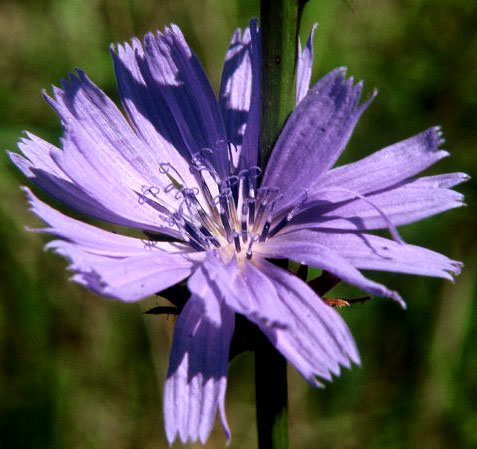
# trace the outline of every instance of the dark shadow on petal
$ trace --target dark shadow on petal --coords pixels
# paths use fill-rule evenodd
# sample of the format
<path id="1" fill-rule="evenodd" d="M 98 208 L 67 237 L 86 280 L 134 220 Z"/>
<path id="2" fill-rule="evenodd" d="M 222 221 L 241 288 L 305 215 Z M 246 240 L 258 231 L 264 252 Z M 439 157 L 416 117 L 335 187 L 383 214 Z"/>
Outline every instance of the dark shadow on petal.
<path id="1" fill-rule="evenodd" d="M 180 369 L 186 353 L 188 357 L 187 377 L 189 382 L 200 373 L 204 383 L 210 378 L 219 379 L 227 375 L 230 343 L 234 326 L 234 313 L 225 306 L 221 306 L 221 325 L 207 321 L 200 297 L 192 296 L 186 304 L 177 321 L 170 358 L 170 363 L 167 378 L 172 376 Z"/>
<path id="2" fill-rule="evenodd" d="M 163 85 L 159 90 L 157 83 L 153 80 L 145 58 L 136 52 L 136 60 L 139 67 L 144 78 L 148 84 L 147 86 L 136 80 L 130 70 L 113 51 L 113 59 L 122 102 L 128 99 L 133 102 L 139 113 L 148 120 L 160 136 L 169 142 L 184 158 L 190 162 L 190 154 L 178 128 L 174 117 L 163 98 L 165 89 L 173 90 L 181 87 Z M 132 116 L 129 120 L 133 121 Z"/>
<path id="3" fill-rule="evenodd" d="M 227 105 L 226 98 L 221 98 L 220 100 L 225 123 L 227 128 L 228 139 L 236 145 L 241 147 L 243 138 L 243 134 L 239 133 L 240 129 L 245 126 L 248 116 L 248 111 L 245 110 L 235 109 Z M 251 51 L 251 42 L 244 44 L 241 42 L 237 42 L 229 47 L 229 51 L 234 52 L 233 56 L 225 61 L 222 76 L 222 83 L 229 79 L 235 71 L 236 68 L 240 66 L 244 58 L 249 55 L 250 59 L 252 58 Z"/>

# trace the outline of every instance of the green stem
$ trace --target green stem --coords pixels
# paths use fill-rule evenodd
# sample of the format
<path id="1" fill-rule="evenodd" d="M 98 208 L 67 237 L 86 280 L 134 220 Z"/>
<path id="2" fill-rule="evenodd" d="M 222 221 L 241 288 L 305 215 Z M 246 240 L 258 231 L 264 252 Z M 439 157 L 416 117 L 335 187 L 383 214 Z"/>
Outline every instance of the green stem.
<path id="1" fill-rule="evenodd" d="M 265 167 L 274 144 L 287 118 L 295 106 L 296 86 L 297 41 L 302 10 L 307 0 L 260 0 L 261 53 L 261 85 L 262 89 L 260 151 L 260 167 Z"/>
<path id="2" fill-rule="evenodd" d="M 288 117 L 295 107 L 296 87 L 297 41 L 302 10 L 307 0 L 260 0 L 261 69 L 261 105 L 260 166 L 264 169 L 270 156 L 272 148 Z M 286 361 L 262 333 L 256 338 L 255 351 L 255 368 L 256 390 L 257 424 L 259 449 L 288 449 L 288 413 Z"/>
<path id="3" fill-rule="evenodd" d="M 298 35 L 302 10 L 307 0 L 260 0 L 261 69 L 262 84 L 261 103 L 260 165 L 264 170 L 273 147 L 288 117 L 295 107 L 297 51 Z M 288 413 L 287 362 L 263 334 L 259 334 L 255 346 L 255 373 L 257 417 L 258 444 L 260 449 L 288 449 Z"/>
<path id="4" fill-rule="evenodd" d="M 255 352 L 256 407 L 257 415 L 258 443 L 259 449 L 289 449 L 288 436 L 288 411 L 287 388 L 286 361 L 283 357 L 263 335 L 259 336 L 260 341 L 256 343 Z"/>

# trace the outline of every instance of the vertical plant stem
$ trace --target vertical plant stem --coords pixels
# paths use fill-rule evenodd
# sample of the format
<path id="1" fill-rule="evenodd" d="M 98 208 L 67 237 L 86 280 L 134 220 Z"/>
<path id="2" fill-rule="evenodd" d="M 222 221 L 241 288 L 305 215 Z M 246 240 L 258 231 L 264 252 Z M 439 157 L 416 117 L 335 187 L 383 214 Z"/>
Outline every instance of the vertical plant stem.
<path id="1" fill-rule="evenodd" d="M 307 0 L 260 0 L 261 53 L 261 121 L 260 144 L 260 165 L 264 170 L 274 144 L 285 122 L 295 105 L 296 89 L 297 43 L 301 13 Z M 256 390 L 257 424 L 259 449 L 288 449 L 288 411 L 286 361 L 265 336 L 261 335 L 257 338 L 255 349 L 255 368 Z"/>
<path id="2" fill-rule="evenodd" d="M 258 444 L 259 449 L 289 449 L 288 434 L 288 411 L 286 361 L 283 357 L 266 338 L 265 336 L 261 335 L 260 341 L 256 343 L 255 354 L 256 405 L 257 416 Z"/>
<path id="3" fill-rule="evenodd" d="M 261 93 L 262 97 L 261 106 L 260 164 L 263 169 L 267 162 L 274 144 L 287 118 L 294 108 L 295 104 L 296 89 L 297 41 L 302 10 L 307 0 L 260 0 L 261 53 Z"/>

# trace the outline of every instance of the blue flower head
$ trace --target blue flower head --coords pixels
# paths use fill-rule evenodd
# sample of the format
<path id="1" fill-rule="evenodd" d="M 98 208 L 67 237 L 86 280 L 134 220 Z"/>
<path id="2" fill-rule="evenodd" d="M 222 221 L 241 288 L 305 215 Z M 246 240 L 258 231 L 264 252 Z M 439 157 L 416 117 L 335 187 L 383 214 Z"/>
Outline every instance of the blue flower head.
<path id="1" fill-rule="evenodd" d="M 354 163 L 332 168 L 346 145 L 359 118 L 375 95 L 361 104 L 362 85 L 346 77 L 344 68 L 335 69 L 309 89 L 313 55 L 311 34 L 304 49 L 299 49 L 296 107 L 281 132 L 265 168 L 258 165 L 258 145 L 260 125 L 260 33 L 254 19 L 243 33 L 236 31 L 226 55 L 218 102 L 203 70 L 177 26 L 111 48 L 124 114 L 80 69 L 45 98 L 61 119 L 64 131 L 60 149 L 29 133 L 18 144 L 23 155 L 10 153 L 11 160 L 37 187 L 76 211 L 104 221 L 144 231 L 144 239 L 109 232 L 67 216 L 48 206 L 25 188 L 33 212 L 48 225 L 40 231 L 57 236 L 46 246 L 69 259 L 73 280 L 101 295 L 125 301 L 136 301 L 187 279 L 190 296 L 179 316 L 175 329 L 164 395 L 164 413 L 167 438 L 206 442 L 218 410 L 227 438 L 231 437 L 224 410 L 229 351 L 237 313 L 252 321 L 309 383 L 316 386 L 360 360 L 353 339 L 343 319 L 298 277 L 268 260 L 287 259 L 325 270 L 373 295 L 390 297 L 404 304 L 398 293 L 365 277 L 359 269 L 379 270 L 449 278 L 458 273 L 461 264 L 432 251 L 402 242 L 395 228 L 462 205 L 462 195 L 450 189 L 467 178 L 461 173 L 414 177 L 449 153 L 439 148 L 443 142 L 439 128 L 432 128 L 411 138 L 389 146 Z M 390 229 L 392 240 L 369 232 L 378 229 Z"/>

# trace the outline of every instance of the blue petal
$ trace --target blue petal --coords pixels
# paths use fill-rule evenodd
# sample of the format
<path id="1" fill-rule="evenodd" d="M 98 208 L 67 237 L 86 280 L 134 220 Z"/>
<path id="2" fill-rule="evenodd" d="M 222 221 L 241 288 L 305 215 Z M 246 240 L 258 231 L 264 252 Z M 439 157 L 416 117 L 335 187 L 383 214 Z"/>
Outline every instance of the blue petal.
<path id="1" fill-rule="evenodd" d="M 364 276 L 349 262 L 337 253 L 318 241 L 302 239 L 298 236 L 301 234 L 292 232 L 278 235 L 267 241 L 262 244 L 256 246 L 254 253 L 267 258 L 288 258 L 305 265 L 310 265 L 331 272 L 344 281 L 350 284 L 355 285 L 364 290 L 374 295 L 393 298 L 397 301 L 404 307 L 405 303 L 397 292 L 389 290 L 385 286 L 370 280 Z"/>
<path id="2" fill-rule="evenodd" d="M 186 304 L 178 319 L 175 329 L 164 395 L 164 415 L 167 439 L 171 445 L 178 434 L 184 444 L 188 439 L 193 442 L 200 440 L 204 445 L 213 426 L 218 407 L 226 437 L 230 440 L 230 433 L 225 414 L 225 396 L 230 342 L 234 331 L 234 313 L 222 301 L 215 290 L 213 284 L 204 279 L 203 269 L 199 268 L 189 281 L 193 294 Z"/>
<path id="3" fill-rule="evenodd" d="M 286 326 L 286 312 L 280 304 L 275 301 L 276 295 L 273 283 L 250 263 L 246 261 L 239 267 L 235 258 L 226 264 L 223 263 L 214 256 L 209 254 L 204 261 L 202 265 L 205 269 L 209 282 L 213 282 L 221 291 L 228 306 L 236 312 L 245 316 L 254 323 L 275 327 L 282 327 Z"/>
<path id="4" fill-rule="evenodd" d="M 400 243 L 374 235 L 357 232 L 321 229 L 302 230 L 285 234 L 282 239 L 304 245 L 311 245 L 318 244 L 326 247 L 344 259 L 354 267 L 358 269 L 380 270 L 392 272 L 441 277 L 452 280 L 453 276 L 460 273 L 461 264 L 433 251 L 417 246 Z"/>
<path id="5" fill-rule="evenodd" d="M 218 104 L 209 82 L 198 60 L 188 46 L 181 32 L 175 25 L 171 29 L 166 29 L 164 34 L 158 32 L 157 35 L 147 34 L 144 39 L 144 46 L 145 58 L 140 65 L 142 73 L 150 94 L 154 96 L 168 108 L 177 126 L 181 136 L 191 156 L 203 153 L 205 149 L 209 152 L 212 164 L 222 179 L 230 173 L 226 131 Z"/>
<path id="6" fill-rule="evenodd" d="M 89 216 L 125 226 L 139 226 L 129 217 L 118 215 L 110 211 L 76 185 L 71 179 L 58 165 L 55 161 L 63 155 L 61 150 L 38 137 L 30 133 L 26 133 L 26 137 L 21 139 L 17 145 L 25 157 L 16 153 L 9 153 L 11 160 L 22 172 L 28 179 L 55 199 Z"/>
<path id="7" fill-rule="evenodd" d="M 241 168 L 247 168 L 257 164 L 259 124 L 260 112 L 260 41 L 257 26 L 257 19 L 252 19 L 249 28 L 245 29 L 242 38 L 239 29 L 235 32 L 226 55 L 220 90 L 220 104 L 227 130 L 227 134 L 232 146 L 232 154 L 234 165 L 238 167 L 240 159 Z"/>
<path id="8" fill-rule="evenodd" d="M 243 140 L 239 164 L 239 169 L 247 169 L 257 165 L 258 161 L 261 108 L 261 69 L 260 58 L 261 44 L 259 31 L 256 20 L 251 20 L 250 24 L 250 28 L 252 51 L 251 59 L 252 65 L 252 86 L 249 113 L 247 119 L 247 123 Z"/>
<path id="9" fill-rule="evenodd" d="M 299 104 L 308 92 L 312 72 L 313 62 L 313 38 L 317 25 L 318 24 L 314 24 L 311 30 L 304 49 L 302 51 L 300 41 L 298 41 L 299 45 L 297 68 L 296 100 L 296 104 Z"/>
<path id="10" fill-rule="evenodd" d="M 256 262 L 258 269 L 274 283 L 275 299 L 276 304 L 284 308 L 286 313 L 283 317 L 288 326 L 282 328 L 259 325 L 261 330 L 278 349 L 312 385 L 318 386 L 322 385 L 316 380 L 317 376 L 327 380 L 331 380 L 331 374 L 340 375 L 340 365 L 350 368 L 351 362 L 360 364 L 359 357 L 354 340 L 347 326 L 338 313 L 326 304 L 302 281 L 287 271 L 277 267 L 264 260 L 260 260 Z"/>
<path id="11" fill-rule="evenodd" d="M 323 189 L 321 196 L 319 191 L 315 192 L 304 206 L 305 210 L 296 216 L 293 223 L 287 228 L 295 230 L 299 228 L 322 228 L 352 230 L 368 230 L 388 228 L 391 222 L 395 227 L 415 222 L 450 209 L 462 206 L 464 198 L 462 194 L 448 188 L 467 180 L 468 176 L 462 173 L 451 173 L 449 174 L 418 178 L 379 192 L 370 194 L 360 198 L 353 197 L 353 193 L 349 191 L 347 195 L 352 198 L 343 198 L 343 190 L 340 186 L 336 188 L 336 202 L 329 202 L 332 196 L 333 188 Z M 328 198 L 328 202 L 323 202 L 323 198 Z M 314 208 L 312 204 L 317 204 Z"/>
<path id="12" fill-rule="evenodd" d="M 411 177 L 423 171 L 441 159 L 450 154 L 446 151 L 438 149 L 444 141 L 439 127 L 433 127 L 417 135 L 384 148 L 358 161 L 335 168 L 326 173 L 314 184 L 313 188 L 322 189 L 329 187 L 341 187 L 364 194 L 390 187 Z M 314 194 L 312 189 L 310 195 Z"/>
<path id="13" fill-rule="evenodd" d="M 69 268 L 74 273 L 72 279 L 100 295 L 126 301 L 136 301 L 169 287 L 189 276 L 202 256 L 197 254 L 187 252 L 184 246 L 158 242 L 152 247 L 142 240 L 105 231 L 64 215 L 37 199 L 32 193 L 26 189 L 33 212 L 50 226 L 39 231 L 55 235 L 63 239 L 50 241 L 46 246 L 70 260 Z"/>
<path id="14" fill-rule="evenodd" d="M 132 42 L 117 46 L 111 49 L 121 100 L 135 131 L 152 151 L 154 162 L 149 168 L 153 171 L 157 171 L 162 163 L 168 162 L 183 178 L 182 183 L 189 188 L 197 187 L 195 178 L 189 169 L 191 161 L 191 156 L 181 136 L 173 115 L 165 103 L 158 97 L 152 95 L 142 75 L 140 64 L 144 64 L 144 51 L 140 41 L 135 38 Z"/>
<path id="15" fill-rule="evenodd" d="M 315 183 L 335 163 L 348 141 L 359 117 L 373 97 L 359 106 L 359 101 L 362 89 L 362 84 L 353 85 L 353 78 L 346 80 L 343 69 L 335 69 L 318 82 L 308 93 L 292 113 L 285 125 L 273 150 L 264 175 L 263 186 L 278 189 L 284 197 L 284 202 L 293 202 Z"/>
<path id="16" fill-rule="evenodd" d="M 330 381 L 332 374 L 339 375 L 340 365 L 350 367 L 350 360 L 359 363 L 359 359 L 352 336 L 339 315 L 322 301 L 309 287 L 293 275 L 272 265 L 262 259 L 254 259 L 254 263 L 245 260 L 238 266 L 234 260 L 225 265 L 211 255 L 202 264 L 206 269 L 208 283 L 217 287 L 224 296 L 224 300 L 230 308 L 243 315 L 256 324 L 275 346 L 313 386 L 319 386 L 316 376 Z M 204 305 L 208 315 L 214 321 L 218 315 L 215 310 L 210 310 L 210 305 Z"/>

